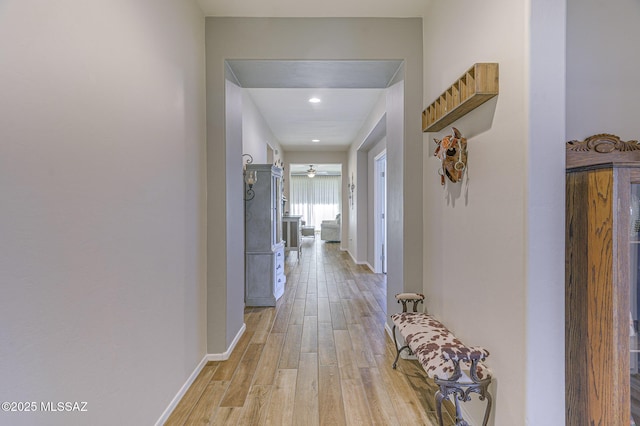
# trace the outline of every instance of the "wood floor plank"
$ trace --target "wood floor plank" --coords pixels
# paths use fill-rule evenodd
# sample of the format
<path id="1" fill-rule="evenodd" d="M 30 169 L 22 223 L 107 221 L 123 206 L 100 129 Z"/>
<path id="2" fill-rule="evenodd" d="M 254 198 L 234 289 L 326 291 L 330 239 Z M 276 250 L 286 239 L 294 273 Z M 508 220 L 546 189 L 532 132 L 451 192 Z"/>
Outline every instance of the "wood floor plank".
<path id="1" fill-rule="evenodd" d="M 308 282 L 307 291 L 307 295 L 312 294 L 316 295 L 317 297 L 317 279 L 316 274 L 310 274 L 310 276 Z"/>
<path id="2" fill-rule="evenodd" d="M 264 347 L 262 344 L 250 344 L 247 349 L 232 378 L 228 390 L 220 404 L 221 407 L 243 407 L 250 388 L 256 368 Z"/>
<path id="3" fill-rule="evenodd" d="M 298 284 L 296 294 L 296 299 L 306 299 L 308 282 L 304 281 L 305 282 L 300 281 Z"/>
<path id="4" fill-rule="evenodd" d="M 353 351 L 350 334 L 347 330 L 334 330 L 334 339 L 336 347 L 336 353 L 342 379 L 356 379 L 360 380 L 360 375 Z"/>
<path id="5" fill-rule="evenodd" d="M 293 415 L 293 425 L 303 425 L 316 426 L 319 424 L 318 377 L 318 363 L 317 354 L 313 353 L 301 353 L 300 358 L 296 388 Z"/>
<path id="6" fill-rule="evenodd" d="M 185 426 L 198 425 L 206 425 L 213 421 L 216 410 L 228 387 L 229 382 L 221 381 L 213 381 L 208 384 L 197 403 L 191 412 L 185 423 Z"/>
<path id="7" fill-rule="evenodd" d="M 271 396 L 272 386 L 268 385 L 253 385 L 250 390 L 245 403 L 244 408 L 238 422 L 239 425 L 255 426 L 264 425 L 267 412 L 267 407 Z"/>
<path id="8" fill-rule="evenodd" d="M 346 421 L 347 425 L 372 425 L 373 421 L 370 414 L 370 408 L 367 401 L 366 396 L 362 382 L 358 379 L 341 379 L 343 401 L 345 410 Z"/>
<path id="9" fill-rule="evenodd" d="M 376 358 L 379 373 L 387 389 L 389 394 L 400 424 L 430 424 L 426 414 L 427 410 L 421 405 L 420 400 L 415 393 L 402 371 L 404 362 L 399 362 L 398 369 L 392 369 L 393 358 L 389 355 L 378 355 Z"/>
<path id="10" fill-rule="evenodd" d="M 277 370 L 284 342 L 285 336 L 283 333 L 271 333 L 268 337 L 264 347 L 262 355 L 260 358 L 254 380 L 254 385 L 272 385 Z"/>
<path id="11" fill-rule="evenodd" d="M 318 323 L 329 323 L 332 321 L 330 307 L 329 299 L 326 297 L 318 297 L 317 301 L 318 307 Z"/>
<path id="12" fill-rule="evenodd" d="M 342 304 L 339 300 L 338 302 L 330 302 L 330 309 L 331 319 L 332 325 L 334 330 L 347 330 L 347 324 L 344 313 Z"/>
<path id="13" fill-rule="evenodd" d="M 368 305 L 365 300 L 361 297 L 356 297 L 358 298 L 353 298 L 352 301 L 351 305 L 356 307 L 355 308 L 355 314 L 359 317 L 361 317 L 373 315 L 373 311 L 370 310 Z M 359 321 L 355 321 L 356 323 Z"/>
<path id="14" fill-rule="evenodd" d="M 400 425 L 397 420 L 397 416 L 384 382 L 377 368 L 361 368 L 360 370 L 363 384 L 368 403 L 371 410 L 370 413 L 372 417 L 373 424 L 384 426 Z"/>
<path id="15" fill-rule="evenodd" d="M 342 299 L 341 302 L 346 323 L 358 324 L 362 316 L 359 312 L 358 306 L 354 300 L 350 299 Z"/>
<path id="16" fill-rule="evenodd" d="M 288 328 L 286 335 L 282 352 L 278 368 L 282 369 L 293 368 L 298 368 L 300 353 L 300 349 L 303 325 L 290 324 Z"/>
<path id="17" fill-rule="evenodd" d="M 318 374 L 319 378 L 319 424 L 322 426 L 331 426 L 346 425 L 346 421 L 343 402 L 342 391 L 339 369 L 336 365 L 320 365 Z"/>
<path id="18" fill-rule="evenodd" d="M 219 366 L 206 364 L 198 375 L 167 420 L 165 425 L 170 426 L 174 426 L 183 425 L 205 390 Z"/>
<path id="19" fill-rule="evenodd" d="M 344 281 L 345 280 L 339 280 L 341 281 L 336 280 L 336 288 L 341 301 L 347 300 L 351 299 L 352 295 L 352 294 L 348 286 Z"/>
<path id="20" fill-rule="evenodd" d="M 326 279 L 322 278 L 323 279 L 318 279 L 317 287 L 317 291 L 318 297 L 327 298 L 329 297 L 327 283 Z"/>
<path id="21" fill-rule="evenodd" d="M 265 425 L 274 426 L 292 426 L 297 376 L 298 369 L 281 369 L 276 372 L 271 398 L 267 410 L 265 421 Z"/>
<path id="22" fill-rule="evenodd" d="M 332 325 L 329 323 L 318 323 L 318 350 L 319 364 L 320 366 L 337 365 L 337 358 L 334 338 Z"/>
<path id="23" fill-rule="evenodd" d="M 242 407 L 219 407 L 216 411 L 216 413 L 213 419 L 210 423 L 210 425 L 215 426 L 233 426 L 239 424 L 239 420 L 242 413 L 243 409 Z"/>
<path id="24" fill-rule="evenodd" d="M 318 353 L 318 322 L 316 316 L 305 316 L 301 341 L 300 353 Z"/>
<path id="25" fill-rule="evenodd" d="M 365 329 L 362 324 L 348 324 L 348 330 L 351 340 L 354 356 L 358 367 L 371 367 L 375 365 L 375 361 L 373 357 L 373 352 L 366 339 Z"/>
<path id="26" fill-rule="evenodd" d="M 371 291 L 367 290 L 362 292 L 362 294 L 368 306 L 370 312 L 372 313 L 381 311 L 382 309 L 381 305 L 378 302 L 373 295 Z"/>
<path id="27" fill-rule="evenodd" d="M 276 309 L 273 307 L 268 307 L 264 308 L 261 308 L 256 324 L 255 328 L 255 332 L 252 338 L 251 343 L 263 344 L 266 343 L 267 338 L 271 330 L 275 317 Z"/>
<path id="28" fill-rule="evenodd" d="M 339 303 L 341 299 L 340 295 L 338 291 L 337 285 L 334 279 L 330 280 L 327 280 L 327 291 L 330 303 Z"/>
<path id="29" fill-rule="evenodd" d="M 272 333 L 286 333 L 289 322 L 290 315 L 292 311 L 294 305 L 293 301 L 287 301 L 278 308 L 275 320 L 271 330 Z M 282 297 L 286 297 L 286 295 Z"/>
<path id="30" fill-rule="evenodd" d="M 305 311 L 305 303 L 306 299 L 302 300 L 297 299 L 292 309 L 289 321 L 290 324 L 302 325 L 304 321 Z"/>
<path id="31" fill-rule="evenodd" d="M 308 293 L 307 295 L 305 307 L 305 311 L 304 315 L 307 316 L 317 316 L 318 314 L 318 307 L 317 294 L 315 293 Z"/>
<path id="32" fill-rule="evenodd" d="M 384 327 L 384 322 L 380 322 L 374 317 L 366 317 L 362 319 L 362 324 L 365 330 L 368 344 L 374 354 L 384 354 L 386 350 L 387 342 L 390 337 Z"/>

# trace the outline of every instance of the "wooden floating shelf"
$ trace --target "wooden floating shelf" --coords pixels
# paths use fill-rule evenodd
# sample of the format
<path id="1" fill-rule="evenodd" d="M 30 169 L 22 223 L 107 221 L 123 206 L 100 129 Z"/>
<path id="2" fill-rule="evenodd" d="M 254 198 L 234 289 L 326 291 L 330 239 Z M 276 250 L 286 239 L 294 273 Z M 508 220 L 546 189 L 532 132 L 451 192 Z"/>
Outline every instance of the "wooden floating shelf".
<path id="1" fill-rule="evenodd" d="M 422 112 L 422 126 L 423 132 L 437 132 L 497 95 L 499 91 L 499 70 L 498 63 L 476 63 L 470 68 Z"/>

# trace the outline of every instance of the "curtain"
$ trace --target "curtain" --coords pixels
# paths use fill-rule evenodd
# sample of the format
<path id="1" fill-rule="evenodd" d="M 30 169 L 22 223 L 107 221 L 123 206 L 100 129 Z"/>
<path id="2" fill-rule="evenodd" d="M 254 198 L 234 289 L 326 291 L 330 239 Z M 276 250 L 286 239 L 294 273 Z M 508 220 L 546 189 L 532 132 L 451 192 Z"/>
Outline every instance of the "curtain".
<path id="1" fill-rule="evenodd" d="M 334 220 L 340 211 L 341 199 L 341 176 L 316 176 L 312 179 L 305 175 L 293 175 L 290 179 L 290 214 L 295 215 L 303 215 L 302 220 L 305 220 L 307 225 L 313 225 L 316 229 L 320 229 L 320 225 L 323 220 Z"/>

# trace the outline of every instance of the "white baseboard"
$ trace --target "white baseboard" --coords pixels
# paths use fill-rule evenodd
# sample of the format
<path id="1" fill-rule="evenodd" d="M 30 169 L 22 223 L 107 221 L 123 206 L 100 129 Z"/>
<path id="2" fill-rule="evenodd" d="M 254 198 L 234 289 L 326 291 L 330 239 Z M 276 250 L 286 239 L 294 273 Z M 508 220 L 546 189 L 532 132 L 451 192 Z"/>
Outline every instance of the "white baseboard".
<path id="1" fill-rule="evenodd" d="M 228 349 L 224 353 L 218 354 L 207 354 L 207 361 L 223 361 L 228 359 L 233 351 L 239 340 L 242 336 L 246 330 L 246 324 L 243 323 L 241 328 L 236 335 L 234 339 L 231 343 Z"/>
<path id="2" fill-rule="evenodd" d="M 375 273 L 375 269 L 370 265 L 368 261 L 359 261 L 355 259 L 355 258 L 349 249 L 346 248 L 342 249 L 341 247 L 341 251 L 346 251 L 349 255 L 354 263 L 358 265 L 365 265 L 374 273 Z"/>
<path id="3" fill-rule="evenodd" d="M 393 337 L 393 333 L 391 328 L 388 323 L 389 322 L 385 322 L 385 327 L 384 327 L 392 342 L 394 340 Z"/>
<path id="4" fill-rule="evenodd" d="M 155 424 L 155 426 L 162 426 L 168 419 L 171 414 L 204 367 L 209 361 L 223 361 L 228 359 L 233 351 L 239 340 L 246 330 L 246 324 L 243 323 L 241 328 L 236 335 L 228 349 L 223 354 L 206 354 L 191 374 Z"/>
<path id="5" fill-rule="evenodd" d="M 168 419 L 171 414 L 201 371 L 204 367 L 208 361 L 208 355 L 205 354 L 203 358 L 192 373 L 165 410 L 155 424 L 155 426 L 162 426 Z"/>

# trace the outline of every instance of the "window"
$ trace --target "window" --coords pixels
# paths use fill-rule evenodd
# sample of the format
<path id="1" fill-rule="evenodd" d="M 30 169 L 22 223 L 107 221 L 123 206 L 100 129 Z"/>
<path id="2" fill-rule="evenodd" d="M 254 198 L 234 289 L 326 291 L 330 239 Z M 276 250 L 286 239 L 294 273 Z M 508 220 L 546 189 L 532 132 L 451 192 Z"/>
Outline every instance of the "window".
<path id="1" fill-rule="evenodd" d="M 320 229 L 320 225 L 323 220 L 333 220 L 340 213 L 341 197 L 341 176 L 335 175 L 318 175 L 311 179 L 305 175 L 292 175 L 290 181 L 290 214 L 303 216 L 302 220 L 306 221 L 307 225 L 313 225 L 316 229 Z"/>

